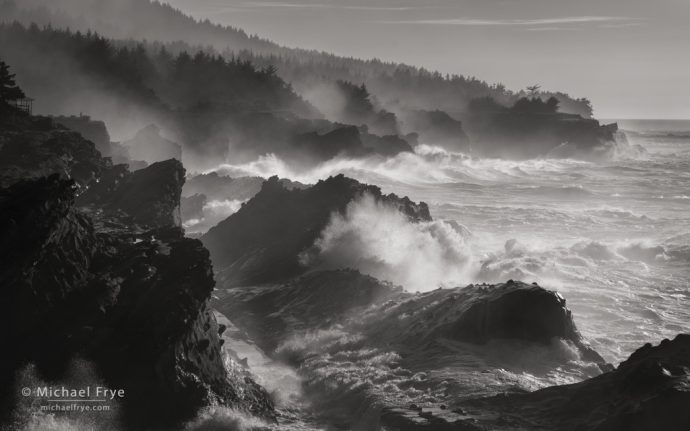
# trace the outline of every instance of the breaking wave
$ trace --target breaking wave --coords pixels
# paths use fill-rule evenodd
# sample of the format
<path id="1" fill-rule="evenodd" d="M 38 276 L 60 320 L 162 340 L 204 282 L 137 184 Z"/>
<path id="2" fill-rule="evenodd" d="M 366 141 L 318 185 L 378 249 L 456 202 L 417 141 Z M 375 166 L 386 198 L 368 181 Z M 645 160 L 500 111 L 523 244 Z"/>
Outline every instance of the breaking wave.
<path id="1" fill-rule="evenodd" d="M 239 210 L 244 202 L 239 200 L 213 200 L 206 203 L 202 209 L 203 216 L 200 218 L 195 218 L 183 221 L 183 226 L 188 233 L 193 234 L 202 234 L 208 231 L 208 230 Z"/>
<path id="2" fill-rule="evenodd" d="M 256 418 L 229 408 L 221 407 L 212 407 L 202 411 L 196 419 L 188 424 L 185 429 L 187 431 L 261 431 L 269 429 L 269 423 Z"/>
<path id="3" fill-rule="evenodd" d="M 274 154 L 268 154 L 260 157 L 255 161 L 239 165 L 223 164 L 212 170 L 220 174 L 233 177 L 252 176 L 270 177 L 274 175 L 305 183 L 312 183 L 332 175 L 344 174 L 363 181 L 391 180 L 409 184 L 438 184 L 468 180 L 493 181 L 537 175 L 566 175 L 570 169 L 591 166 L 591 162 L 568 159 L 542 159 L 519 161 L 474 158 L 466 154 L 447 151 L 438 147 L 418 145 L 413 153 L 405 152 L 389 158 L 378 156 L 360 159 L 338 158 L 321 163 L 306 171 L 294 168 Z"/>
<path id="4" fill-rule="evenodd" d="M 472 253 L 468 249 L 469 232 L 456 223 L 440 221 L 412 223 L 396 208 L 377 202 L 371 196 L 365 195 L 349 204 L 344 215 L 335 213 L 312 249 L 302 254 L 301 259 L 304 264 L 323 268 L 354 268 L 363 273 L 404 286 L 408 290 L 427 291 L 443 286 L 447 288 L 471 282 Z"/>

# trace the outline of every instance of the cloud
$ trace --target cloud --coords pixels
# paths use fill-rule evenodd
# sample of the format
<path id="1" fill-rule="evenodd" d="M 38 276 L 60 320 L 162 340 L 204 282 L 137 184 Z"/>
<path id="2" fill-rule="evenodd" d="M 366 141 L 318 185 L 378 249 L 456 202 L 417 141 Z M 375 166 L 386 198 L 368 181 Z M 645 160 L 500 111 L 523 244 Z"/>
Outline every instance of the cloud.
<path id="1" fill-rule="evenodd" d="M 558 28 L 557 25 L 596 23 L 631 22 L 634 19 L 627 17 L 605 16 L 573 16 L 571 17 L 564 17 L 533 19 L 487 19 L 465 18 L 435 19 L 425 19 L 401 21 L 386 21 L 381 23 L 394 24 L 410 24 L 433 25 L 477 26 L 514 26 L 518 27 L 523 26 L 528 27 L 551 26 L 550 28 Z"/>
<path id="2" fill-rule="evenodd" d="M 421 9 L 421 7 L 395 6 L 379 6 L 357 5 L 348 5 L 319 3 L 289 3 L 262 1 L 255 2 L 246 2 L 242 4 L 246 7 L 275 8 L 298 8 L 321 9 L 334 9 L 357 10 L 384 11 L 403 11 Z"/>

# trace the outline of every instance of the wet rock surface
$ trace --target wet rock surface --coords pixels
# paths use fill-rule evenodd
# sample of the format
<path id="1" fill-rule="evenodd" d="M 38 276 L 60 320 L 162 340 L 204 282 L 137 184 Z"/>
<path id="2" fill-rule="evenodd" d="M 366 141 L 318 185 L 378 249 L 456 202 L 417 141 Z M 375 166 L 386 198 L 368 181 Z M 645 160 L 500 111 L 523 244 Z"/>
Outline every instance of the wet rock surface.
<path id="1" fill-rule="evenodd" d="M 81 195 L 79 201 L 79 205 L 94 205 L 99 206 L 112 213 L 120 211 L 125 213 L 133 218 L 134 223 L 153 226 L 181 225 L 180 206 L 181 189 L 184 183 L 185 171 L 181 162 L 175 159 L 155 163 L 145 168 L 130 173 L 123 165 L 117 165 L 108 170 L 100 182 Z"/>
<path id="2" fill-rule="evenodd" d="M 582 429 L 604 431 L 621 430 L 688 430 L 690 426 L 690 335 L 682 334 L 671 340 L 663 340 L 658 346 L 646 345 L 635 352 L 614 370 L 597 377 L 572 385 L 551 387 L 531 393 L 476 400 L 467 404 L 467 410 L 485 418 L 483 422 L 489 429 L 509 429 L 511 423 L 515 429 L 531 430 L 536 429 L 563 430 Z"/>
<path id="3" fill-rule="evenodd" d="M 261 177 L 232 177 L 218 174 L 216 171 L 206 174 L 193 175 L 187 178 L 183 188 L 182 194 L 185 198 L 197 194 L 203 194 L 210 200 L 234 200 L 243 201 L 253 198 L 261 189 L 266 180 Z M 287 189 L 299 189 L 309 187 L 301 183 L 284 179 L 279 180 Z"/>
<path id="4" fill-rule="evenodd" d="M 591 364 L 593 376 L 611 368 L 580 336 L 562 296 L 537 286 L 513 281 L 498 285 L 479 285 L 414 294 L 351 270 L 311 272 L 283 284 L 218 289 L 214 305 L 220 312 L 234 316 L 234 322 L 263 350 L 299 368 L 308 392 L 319 411 L 328 411 L 348 426 L 385 426 L 405 430 L 428 429 L 511 429 L 486 427 L 486 419 L 467 407 L 468 403 L 498 394 L 522 394 L 527 390 L 520 378 L 522 373 L 547 374 L 552 367 L 563 367 L 574 358 Z M 562 354 L 563 346 L 571 346 L 570 360 Z"/>
<path id="5" fill-rule="evenodd" d="M 121 403 L 122 421 L 128 429 L 171 429 L 194 417 L 200 408 L 211 405 L 227 406 L 269 419 L 273 418 L 273 405 L 267 393 L 247 375 L 225 366 L 219 337 L 222 331 L 208 305 L 215 283 L 209 254 L 200 241 L 187 238 L 175 222 L 185 171 L 177 160 L 162 162 L 131 174 L 123 165 L 111 166 L 82 136 L 56 129 L 47 122 L 45 131 L 2 130 L 2 152 L 8 153 L 7 143 L 21 142 L 29 146 L 23 154 L 13 153 L 13 158 L 3 158 L 4 188 L 0 189 L 0 306 L 1 344 L 7 348 L 0 364 L 2 422 L 10 421 L 19 396 L 16 390 L 20 371 L 30 364 L 47 383 L 61 381 L 75 359 L 88 361 L 109 388 L 123 388 L 128 396 Z M 84 165 L 91 175 L 82 175 Z"/>
<path id="6" fill-rule="evenodd" d="M 313 245 L 334 212 L 343 213 L 349 203 L 365 194 L 371 195 L 376 201 L 394 206 L 413 222 L 430 221 L 431 217 L 426 203 L 415 203 L 406 198 L 401 198 L 395 195 L 384 195 L 378 187 L 363 184 L 340 175 L 319 182 L 312 187 L 302 190 L 287 190 L 275 176 L 264 183 L 260 192 L 237 212 L 207 232 L 200 238 L 211 254 L 219 281 L 224 286 L 261 283 L 286 280 L 307 270 L 299 261 L 299 254 Z"/>

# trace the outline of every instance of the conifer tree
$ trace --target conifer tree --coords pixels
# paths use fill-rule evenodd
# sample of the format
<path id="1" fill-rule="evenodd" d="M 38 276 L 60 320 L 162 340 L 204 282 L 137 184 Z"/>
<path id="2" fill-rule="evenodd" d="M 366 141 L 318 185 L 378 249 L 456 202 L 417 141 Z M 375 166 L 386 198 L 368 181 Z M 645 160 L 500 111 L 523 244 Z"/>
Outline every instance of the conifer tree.
<path id="1" fill-rule="evenodd" d="M 10 73 L 9 67 L 7 64 L 0 60 L 0 101 L 5 103 L 26 97 L 24 93 L 16 84 L 15 79 L 15 74 Z"/>

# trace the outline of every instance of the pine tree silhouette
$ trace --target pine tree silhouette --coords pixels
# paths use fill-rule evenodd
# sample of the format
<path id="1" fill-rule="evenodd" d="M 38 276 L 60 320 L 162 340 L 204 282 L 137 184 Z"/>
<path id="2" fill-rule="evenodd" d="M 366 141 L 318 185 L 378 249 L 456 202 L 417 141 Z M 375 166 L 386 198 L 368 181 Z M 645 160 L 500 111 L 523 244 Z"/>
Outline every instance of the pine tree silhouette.
<path id="1" fill-rule="evenodd" d="M 15 79 L 15 74 L 10 73 L 9 67 L 7 64 L 0 60 L 0 101 L 4 103 L 24 98 L 25 96 L 24 92 L 16 84 Z"/>

